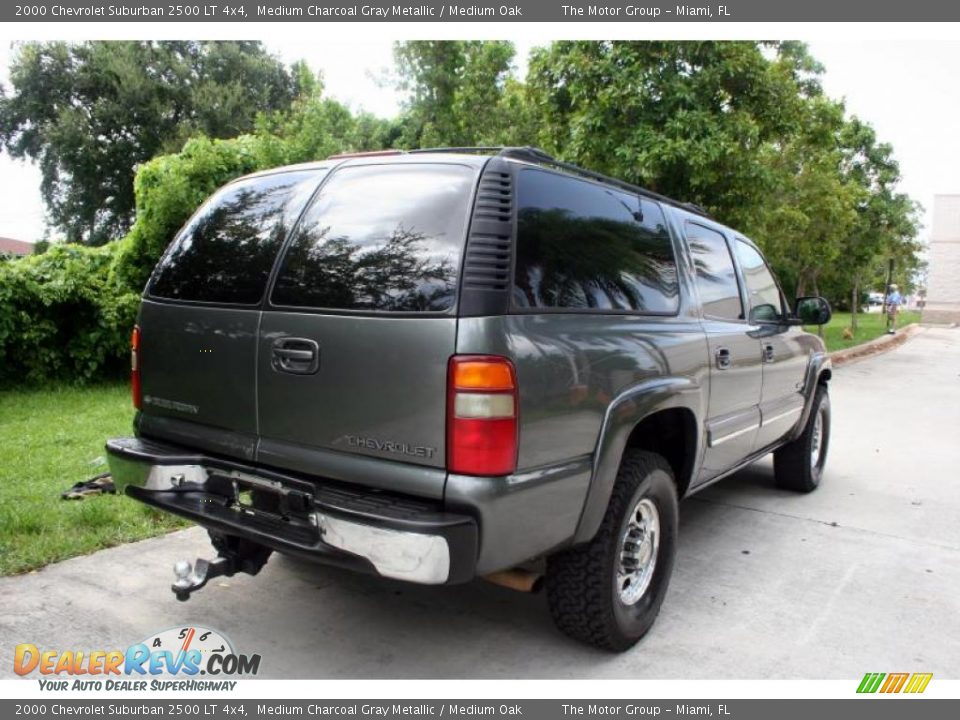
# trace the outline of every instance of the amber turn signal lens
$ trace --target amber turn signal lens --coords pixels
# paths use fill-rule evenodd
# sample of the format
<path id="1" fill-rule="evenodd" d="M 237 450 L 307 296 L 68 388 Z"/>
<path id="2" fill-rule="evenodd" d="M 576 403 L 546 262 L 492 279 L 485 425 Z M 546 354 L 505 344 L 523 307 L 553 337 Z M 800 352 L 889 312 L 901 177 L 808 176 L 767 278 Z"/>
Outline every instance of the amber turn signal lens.
<path id="1" fill-rule="evenodd" d="M 484 390 L 507 391 L 515 389 L 515 384 L 512 366 L 501 358 L 486 358 L 479 357 L 466 360 L 458 358 L 452 365 L 453 374 L 452 381 L 453 388 L 457 390 Z"/>

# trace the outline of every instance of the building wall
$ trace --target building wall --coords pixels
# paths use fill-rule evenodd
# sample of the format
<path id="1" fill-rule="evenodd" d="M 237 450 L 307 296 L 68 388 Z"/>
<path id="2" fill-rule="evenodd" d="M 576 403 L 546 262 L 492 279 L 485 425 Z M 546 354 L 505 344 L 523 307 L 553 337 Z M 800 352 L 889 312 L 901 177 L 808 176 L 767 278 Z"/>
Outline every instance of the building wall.
<path id="1" fill-rule="evenodd" d="M 922 316 L 923 322 L 960 322 L 960 193 L 951 195 L 936 195 L 934 199 L 933 216 L 933 225 L 930 243 L 929 272 L 926 304 Z"/>

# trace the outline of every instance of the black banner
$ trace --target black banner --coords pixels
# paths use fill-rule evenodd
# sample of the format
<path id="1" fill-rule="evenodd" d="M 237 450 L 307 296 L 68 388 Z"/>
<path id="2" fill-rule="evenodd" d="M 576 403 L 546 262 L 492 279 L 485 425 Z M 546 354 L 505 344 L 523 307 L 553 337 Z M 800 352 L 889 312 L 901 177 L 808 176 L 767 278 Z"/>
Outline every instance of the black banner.
<path id="1" fill-rule="evenodd" d="M 100 2 L 96 0 L 28 0 L 23 3 L 3 4 L 0 8 L 0 22 L 233 22 L 589 22 L 864 22 L 955 21 L 960 19 L 960 3 L 932 0 L 852 2 L 838 3 L 833 0 L 806 0 L 799 2 L 760 0 L 729 0 L 683 4 L 658 0 L 583 2 L 575 0 L 516 0 L 504 3 L 424 1 L 419 3 L 385 2 L 354 3 L 335 0 L 224 0 L 220 2 L 160 2 L 156 0 L 135 0 L 127 2 Z"/>

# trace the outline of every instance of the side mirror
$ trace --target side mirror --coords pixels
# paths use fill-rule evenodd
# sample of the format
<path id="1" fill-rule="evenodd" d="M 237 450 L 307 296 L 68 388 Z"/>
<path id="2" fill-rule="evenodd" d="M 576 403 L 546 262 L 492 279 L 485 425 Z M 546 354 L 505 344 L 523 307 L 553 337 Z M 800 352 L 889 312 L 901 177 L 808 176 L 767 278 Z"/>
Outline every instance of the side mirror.
<path id="1" fill-rule="evenodd" d="M 802 325 L 824 325 L 828 323 L 832 316 L 832 310 L 827 300 L 822 297 L 813 296 L 797 298 L 795 306 L 795 314 Z"/>
<path id="2" fill-rule="evenodd" d="M 750 310 L 749 321 L 752 324 L 769 323 L 776 323 L 783 322 L 783 318 L 780 313 L 780 309 L 771 304 L 762 304 L 754 307 Z"/>

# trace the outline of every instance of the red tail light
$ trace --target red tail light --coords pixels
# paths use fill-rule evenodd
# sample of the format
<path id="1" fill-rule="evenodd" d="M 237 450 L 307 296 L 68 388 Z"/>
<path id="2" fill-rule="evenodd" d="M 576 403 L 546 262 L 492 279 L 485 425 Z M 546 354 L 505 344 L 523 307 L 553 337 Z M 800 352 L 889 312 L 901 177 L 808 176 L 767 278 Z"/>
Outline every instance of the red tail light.
<path id="1" fill-rule="evenodd" d="M 516 469 L 517 453 L 517 385 L 514 367 L 508 359 L 496 356 L 460 355 L 450 358 L 448 371 L 447 466 L 449 472 L 467 475 L 490 476 L 511 474 Z"/>
<path id="2" fill-rule="evenodd" d="M 136 325 L 132 331 L 131 344 L 131 387 L 133 404 L 136 410 L 140 410 L 142 401 L 141 392 L 140 361 L 140 328 Z"/>

